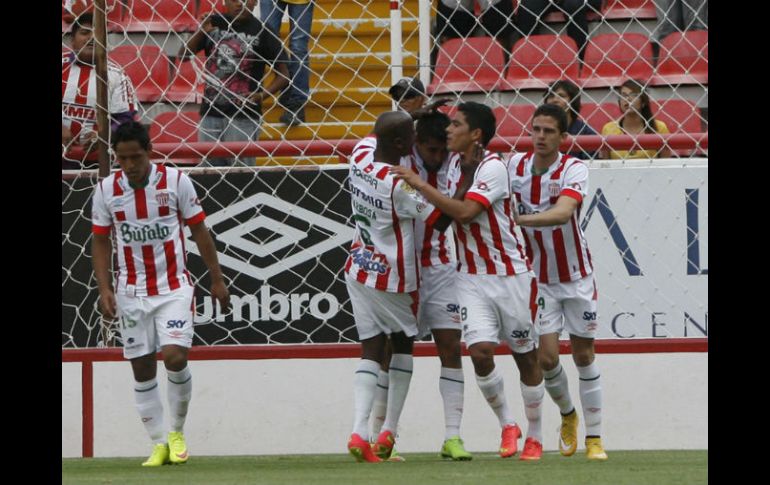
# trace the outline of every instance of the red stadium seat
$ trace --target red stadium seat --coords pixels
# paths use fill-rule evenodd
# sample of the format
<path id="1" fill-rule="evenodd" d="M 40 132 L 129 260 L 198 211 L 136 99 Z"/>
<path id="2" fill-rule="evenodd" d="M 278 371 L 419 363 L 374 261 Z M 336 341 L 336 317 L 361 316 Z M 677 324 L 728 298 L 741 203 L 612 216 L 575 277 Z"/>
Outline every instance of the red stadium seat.
<path id="1" fill-rule="evenodd" d="M 501 81 L 504 69 L 503 50 L 500 44 L 494 39 L 490 37 L 465 38 L 449 39 L 440 46 L 435 68 L 435 75 L 428 89 L 428 93 L 467 92 L 489 91 L 495 88 Z"/>
<path id="2" fill-rule="evenodd" d="M 195 0 L 130 0 L 124 15 L 123 23 L 127 32 L 146 32 L 189 31 L 197 29 L 198 23 L 195 17 Z"/>
<path id="3" fill-rule="evenodd" d="M 224 13 L 225 9 L 224 0 L 200 0 L 198 8 L 196 12 L 196 18 L 200 19 L 201 15 L 207 14 L 213 11 Z"/>
<path id="4" fill-rule="evenodd" d="M 587 125 L 594 129 L 599 135 L 606 122 L 618 120 L 622 115 L 619 107 L 617 103 L 612 103 L 608 102 L 599 104 L 587 103 L 582 104 L 580 112 L 581 117 Z"/>
<path id="5" fill-rule="evenodd" d="M 531 104 L 516 104 L 503 107 L 498 107 L 493 109 L 497 123 L 496 136 L 503 137 L 510 137 L 529 136 L 530 130 L 531 119 L 536 107 Z"/>
<path id="6" fill-rule="evenodd" d="M 71 4 L 71 10 L 66 10 L 64 5 L 66 1 L 62 0 L 62 32 L 70 31 L 72 21 L 74 21 L 75 17 L 83 13 L 93 13 L 94 6 L 92 0 L 77 0 Z M 108 31 L 118 31 L 122 30 L 121 24 L 122 12 L 123 7 L 119 0 L 106 0 L 105 4 L 107 8 L 107 13 Z"/>
<path id="7" fill-rule="evenodd" d="M 170 84 L 164 95 L 165 100 L 173 102 L 200 103 L 203 94 L 204 84 L 198 80 L 198 73 L 202 72 L 204 64 L 203 54 L 201 53 L 191 59 L 181 62 L 178 58 L 174 63 L 174 75 Z"/>
<path id="8" fill-rule="evenodd" d="M 637 79 L 643 82 L 649 81 L 653 74 L 652 47 L 646 35 L 634 33 L 624 34 L 600 34 L 589 39 L 586 49 L 584 63 L 580 77 L 581 83 L 584 88 L 589 88 L 617 86 L 630 78 Z"/>
<path id="9" fill-rule="evenodd" d="M 655 85 L 686 84 L 708 84 L 708 31 L 688 31 L 686 32 L 674 32 L 663 39 L 660 46 L 660 54 L 655 75 L 650 82 Z"/>
<path id="10" fill-rule="evenodd" d="M 698 133 L 703 132 L 700 110 L 693 101 L 678 99 L 672 99 L 668 100 L 663 100 L 651 101 L 651 107 L 655 118 L 665 123 L 671 133 Z"/>
<path id="11" fill-rule="evenodd" d="M 513 48 L 510 62 L 505 79 L 500 85 L 500 89 L 544 89 L 552 82 L 560 79 L 578 80 L 578 69 L 577 46 L 573 39 L 565 35 L 532 35 L 518 40 Z"/>
<path id="12" fill-rule="evenodd" d="M 606 0 L 603 5 L 602 12 L 604 19 L 656 19 L 657 15 L 655 7 L 654 0 Z"/>
<path id="13" fill-rule="evenodd" d="M 143 46 L 139 47 L 128 45 L 115 47 L 108 55 L 110 60 L 122 66 L 134 85 L 138 100 L 142 102 L 154 102 L 160 99 L 163 92 L 167 89 L 169 82 L 169 60 L 158 46 Z"/>
<path id="14" fill-rule="evenodd" d="M 171 143 L 182 144 L 199 141 L 198 136 L 198 127 L 200 123 L 200 114 L 196 111 L 192 111 L 178 112 L 172 111 L 158 114 L 153 121 L 150 127 L 150 137 L 152 143 Z M 199 158 L 186 158 L 180 159 L 174 158 L 167 161 L 176 164 L 193 165 L 197 164 L 202 160 Z"/>

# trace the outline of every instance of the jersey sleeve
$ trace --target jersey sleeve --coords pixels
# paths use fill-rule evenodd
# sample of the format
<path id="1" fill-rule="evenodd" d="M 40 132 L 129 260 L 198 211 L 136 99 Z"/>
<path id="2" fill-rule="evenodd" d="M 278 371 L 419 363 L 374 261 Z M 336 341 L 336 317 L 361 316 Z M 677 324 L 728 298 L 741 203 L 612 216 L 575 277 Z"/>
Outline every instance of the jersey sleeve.
<path id="1" fill-rule="evenodd" d="M 136 112 L 135 91 L 130 79 L 121 68 L 114 76 L 110 76 L 109 113 L 113 115 L 119 113 L 131 113 L 132 115 Z"/>
<path id="2" fill-rule="evenodd" d="M 517 171 L 518 165 L 525 154 L 515 154 L 511 156 L 508 166 L 508 170 L 511 184 L 511 189 L 512 193 L 520 193 L 522 189 L 522 178 L 517 175 Z"/>
<path id="3" fill-rule="evenodd" d="M 405 218 L 419 219 L 429 224 L 433 223 L 439 217 L 441 213 L 410 185 L 402 180 L 396 182 L 393 194 L 393 202 L 395 211 L 398 216 Z"/>
<path id="4" fill-rule="evenodd" d="M 507 187 L 509 178 L 505 165 L 498 160 L 491 160 L 482 164 L 477 170 L 473 184 L 465 196 L 466 199 L 473 200 L 488 208 L 498 200 L 508 197 L 510 193 L 510 187 Z"/>
<path id="5" fill-rule="evenodd" d="M 583 163 L 575 162 L 566 169 L 563 180 L 560 196 L 568 196 L 576 200 L 581 204 L 588 191 L 588 167 Z"/>
<path id="6" fill-rule="evenodd" d="M 178 205 L 183 219 L 188 226 L 197 224 L 205 219 L 205 214 L 200 204 L 198 197 L 191 180 L 186 174 L 182 173 L 179 180 L 178 187 Z"/>
<path id="7" fill-rule="evenodd" d="M 113 219 L 105 201 L 101 183 L 96 185 L 92 201 L 92 231 L 94 234 L 107 235 L 109 234 L 113 224 Z"/>

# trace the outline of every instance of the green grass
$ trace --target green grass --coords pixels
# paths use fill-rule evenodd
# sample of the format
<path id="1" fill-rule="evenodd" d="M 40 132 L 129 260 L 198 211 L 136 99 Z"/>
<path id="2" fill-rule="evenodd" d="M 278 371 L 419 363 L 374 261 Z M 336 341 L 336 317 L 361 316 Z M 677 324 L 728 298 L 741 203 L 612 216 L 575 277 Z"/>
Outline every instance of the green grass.
<path id="1" fill-rule="evenodd" d="M 454 462 L 443 460 L 433 453 L 404 454 L 406 461 L 401 463 L 359 464 L 347 455 L 235 456 L 192 456 L 188 464 L 148 469 L 139 466 L 143 458 L 62 459 L 62 485 L 76 484 L 153 485 L 234 485 L 257 484 L 306 485 L 386 485 L 458 485 L 462 484 L 495 485 L 573 485 L 706 484 L 708 473 L 708 451 L 610 451 L 607 462 L 588 462 L 580 451 L 573 457 L 565 458 L 554 452 L 546 452 L 540 462 L 522 462 L 517 459 L 502 459 L 491 453 L 476 453 L 471 462 Z"/>

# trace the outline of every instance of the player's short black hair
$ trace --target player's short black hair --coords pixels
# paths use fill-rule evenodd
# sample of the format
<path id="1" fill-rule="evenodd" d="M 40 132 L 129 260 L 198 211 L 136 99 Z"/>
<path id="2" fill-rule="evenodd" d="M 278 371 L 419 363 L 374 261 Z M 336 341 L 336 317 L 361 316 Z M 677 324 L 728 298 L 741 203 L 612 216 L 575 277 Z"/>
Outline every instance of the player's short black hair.
<path id="1" fill-rule="evenodd" d="M 579 116 L 581 108 L 580 88 L 575 84 L 568 80 L 558 80 L 549 85 L 543 100 L 547 102 L 548 99 L 555 95 L 555 91 L 559 89 L 563 89 L 569 97 L 569 108 L 572 114 L 573 119 L 577 119 Z"/>
<path id="2" fill-rule="evenodd" d="M 416 128 L 416 135 L 417 141 L 424 143 L 431 139 L 437 140 L 446 144 L 447 138 L 446 130 L 450 123 L 450 119 L 446 114 L 439 112 L 435 112 L 424 116 L 417 121 Z"/>
<path id="3" fill-rule="evenodd" d="M 72 24 L 71 29 L 71 35 L 74 36 L 77 31 L 85 25 L 89 25 L 93 28 L 93 15 L 91 12 L 87 12 L 81 14 L 75 18 Z"/>
<path id="4" fill-rule="evenodd" d="M 566 132 L 568 128 L 568 125 L 566 113 L 563 109 L 556 105 L 550 104 L 543 104 L 536 108 L 535 112 L 533 114 L 532 119 L 538 116 L 548 116 L 554 118 L 557 122 L 557 126 L 560 133 Z"/>
<path id="5" fill-rule="evenodd" d="M 471 130 L 481 129 L 482 133 L 482 145 L 486 147 L 494 136 L 496 131 L 496 119 L 492 110 L 489 106 L 476 102 L 471 101 L 462 103 L 458 107 L 458 111 L 462 112 Z"/>
<path id="6" fill-rule="evenodd" d="M 143 150 L 150 150 L 150 138 L 149 133 L 146 127 L 137 121 L 129 121 L 120 125 L 112 135 L 112 146 L 115 150 L 119 142 L 137 141 Z"/>

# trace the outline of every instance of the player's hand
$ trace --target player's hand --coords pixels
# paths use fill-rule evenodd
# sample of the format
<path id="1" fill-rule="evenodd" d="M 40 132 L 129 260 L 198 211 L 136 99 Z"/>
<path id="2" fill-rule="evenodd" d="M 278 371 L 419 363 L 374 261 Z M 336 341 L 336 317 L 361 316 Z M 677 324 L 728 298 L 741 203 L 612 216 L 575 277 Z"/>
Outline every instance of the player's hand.
<path id="1" fill-rule="evenodd" d="M 62 126 L 62 145 L 66 147 L 68 147 L 72 140 L 72 136 L 71 132 L 69 128 L 63 125 Z"/>
<path id="2" fill-rule="evenodd" d="M 98 134 L 95 130 L 91 130 L 85 133 L 81 133 L 78 139 L 79 144 L 83 146 L 86 151 L 90 150 L 93 146 L 98 140 Z"/>
<path id="3" fill-rule="evenodd" d="M 205 33 L 209 33 L 216 28 L 213 26 L 212 19 L 213 13 L 201 15 L 200 20 L 201 24 L 201 28 Z"/>
<path id="4" fill-rule="evenodd" d="M 117 305 L 115 295 L 113 291 L 109 290 L 110 291 L 101 292 L 99 298 L 99 304 L 100 310 L 103 316 L 107 319 L 115 319 L 117 312 Z"/>
<path id="5" fill-rule="evenodd" d="M 230 307 L 230 297 L 229 292 L 223 280 L 213 281 L 211 287 L 211 294 L 220 304 L 221 311 L 223 314 L 228 312 Z"/>
<path id="6" fill-rule="evenodd" d="M 419 175 L 412 170 L 408 168 L 400 166 L 392 166 L 390 169 L 390 173 L 395 174 L 397 178 L 403 180 L 417 190 L 421 189 L 422 182 L 423 182 Z"/>
<path id="7" fill-rule="evenodd" d="M 452 98 L 444 97 L 446 98 L 440 98 L 416 110 L 411 113 L 413 120 L 417 120 L 423 117 L 436 112 L 439 107 L 443 106 L 452 101 Z"/>

